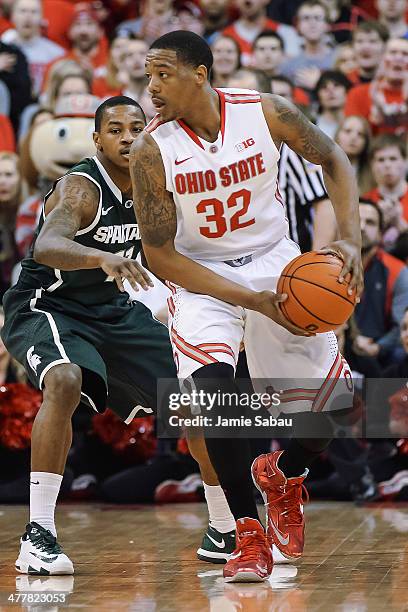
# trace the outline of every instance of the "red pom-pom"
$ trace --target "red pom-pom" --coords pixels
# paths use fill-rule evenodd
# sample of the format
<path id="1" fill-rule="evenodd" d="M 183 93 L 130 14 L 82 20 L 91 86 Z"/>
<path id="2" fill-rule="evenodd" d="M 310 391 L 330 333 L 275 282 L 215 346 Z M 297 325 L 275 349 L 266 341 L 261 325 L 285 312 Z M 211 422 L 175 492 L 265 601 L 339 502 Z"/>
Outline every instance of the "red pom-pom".
<path id="1" fill-rule="evenodd" d="M 390 430 L 392 434 L 402 436 L 408 436 L 408 389 L 405 387 L 399 390 L 387 399 L 390 405 Z"/>
<path id="2" fill-rule="evenodd" d="M 25 449 L 30 447 L 31 439 L 31 433 L 33 422 L 42 402 L 42 393 L 22 383 L 8 383 L 0 387 L 0 443 L 7 448 L 17 450 Z"/>
<path id="3" fill-rule="evenodd" d="M 154 430 L 154 419 L 151 417 L 142 417 L 134 419 L 128 426 L 113 412 L 108 408 L 104 413 L 100 414 L 94 415 L 92 420 L 94 432 L 98 435 L 102 442 L 112 447 L 115 453 L 124 456 L 133 462 L 145 462 L 154 455 L 156 449 L 157 443 Z"/>

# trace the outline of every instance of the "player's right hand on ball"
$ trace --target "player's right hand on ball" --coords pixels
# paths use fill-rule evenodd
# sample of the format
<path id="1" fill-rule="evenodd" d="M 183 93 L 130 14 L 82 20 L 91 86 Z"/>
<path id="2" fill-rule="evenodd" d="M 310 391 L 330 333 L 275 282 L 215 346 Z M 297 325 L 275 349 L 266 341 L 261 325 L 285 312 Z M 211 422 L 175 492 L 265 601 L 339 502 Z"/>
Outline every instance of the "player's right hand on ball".
<path id="1" fill-rule="evenodd" d="M 287 294 L 279 294 L 269 291 L 263 291 L 258 293 L 258 307 L 255 309 L 262 314 L 270 318 L 293 334 L 300 336 L 315 336 L 316 334 L 310 332 L 302 329 L 294 325 L 285 317 L 280 309 L 279 304 L 283 302 L 287 299 Z"/>
<path id="2" fill-rule="evenodd" d="M 147 290 L 154 285 L 146 271 L 139 263 L 134 260 L 111 253 L 107 253 L 102 256 L 101 267 L 104 272 L 115 281 L 120 291 L 124 292 L 123 280 L 127 279 L 134 290 L 138 291 L 138 284 L 145 290 Z"/>

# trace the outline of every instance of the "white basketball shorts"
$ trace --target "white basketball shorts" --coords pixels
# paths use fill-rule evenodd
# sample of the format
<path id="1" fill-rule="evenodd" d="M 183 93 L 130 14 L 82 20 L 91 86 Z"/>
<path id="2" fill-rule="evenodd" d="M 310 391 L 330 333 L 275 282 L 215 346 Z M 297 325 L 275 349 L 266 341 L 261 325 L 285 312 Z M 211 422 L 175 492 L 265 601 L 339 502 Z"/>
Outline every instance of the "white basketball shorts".
<path id="1" fill-rule="evenodd" d="M 192 293 L 171 283 L 167 283 L 172 293 L 168 300 L 169 316 L 169 327 L 175 362 L 180 380 L 188 378 L 198 369 L 206 365 L 222 362 L 236 367 L 241 341 L 244 341 L 250 375 L 256 392 L 261 393 L 272 390 L 280 393 L 281 403 L 278 412 L 318 411 L 347 408 L 352 405 L 353 385 L 349 366 L 339 352 L 335 332 L 322 333 L 312 337 L 295 336 L 272 320 L 259 313 L 226 303 L 213 297 Z M 255 291 L 270 290 L 275 292 L 280 274 L 285 265 L 300 254 L 298 246 L 288 238 L 284 238 L 264 254 L 246 257 L 230 262 L 196 261 L 220 275 Z"/>

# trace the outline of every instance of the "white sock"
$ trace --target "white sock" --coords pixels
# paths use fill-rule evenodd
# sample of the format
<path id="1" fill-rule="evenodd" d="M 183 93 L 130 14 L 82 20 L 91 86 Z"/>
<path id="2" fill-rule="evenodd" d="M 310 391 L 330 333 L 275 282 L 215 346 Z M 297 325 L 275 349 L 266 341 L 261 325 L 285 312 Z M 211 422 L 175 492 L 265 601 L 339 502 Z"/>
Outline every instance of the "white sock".
<path id="1" fill-rule="evenodd" d="M 45 472 L 30 472 L 30 522 L 35 521 L 44 528 L 50 530 L 55 537 L 57 535 L 55 526 L 54 517 L 56 502 L 59 492 L 63 476 L 58 474 Z"/>
<path id="2" fill-rule="evenodd" d="M 222 533 L 226 533 L 235 530 L 236 524 L 235 520 L 231 512 L 223 490 L 220 485 L 212 486 L 203 483 L 204 487 L 205 496 L 208 508 L 210 525 L 218 531 Z"/>

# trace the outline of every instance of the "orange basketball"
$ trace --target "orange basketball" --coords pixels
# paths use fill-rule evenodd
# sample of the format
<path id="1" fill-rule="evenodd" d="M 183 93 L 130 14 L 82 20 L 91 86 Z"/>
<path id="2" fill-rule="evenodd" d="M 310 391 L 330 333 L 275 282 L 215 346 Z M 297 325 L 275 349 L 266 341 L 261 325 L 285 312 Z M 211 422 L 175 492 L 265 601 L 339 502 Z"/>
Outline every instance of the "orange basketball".
<path id="1" fill-rule="evenodd" d="M 349 273 L 340 284 L 338 280 L 343 264 L 342 260 L 338 257 L 330 254 L 322 254 L 312 251 L 298 256 L 287 265 L 282 272 L 277 285 L 277 293 L 284 293 L 288 295 L 286 301 L 279 304 L 282 312 L 287 319 L 297 326 L 305 330 L 320 333 L 332 330 L 343 324 L 352 314 L 356 301 L 356 290 L 354 289 L 352 295 L 347 294 L 350 278 Z"/>

